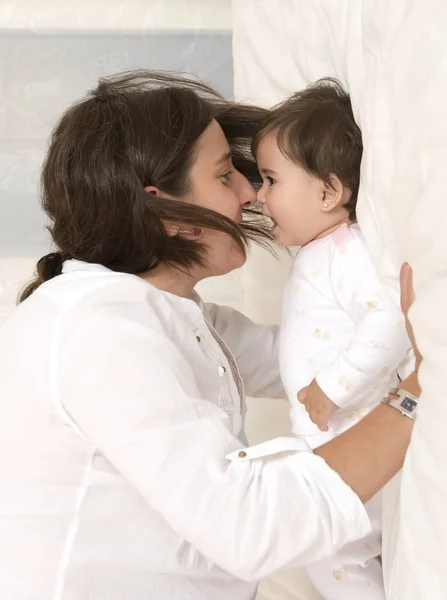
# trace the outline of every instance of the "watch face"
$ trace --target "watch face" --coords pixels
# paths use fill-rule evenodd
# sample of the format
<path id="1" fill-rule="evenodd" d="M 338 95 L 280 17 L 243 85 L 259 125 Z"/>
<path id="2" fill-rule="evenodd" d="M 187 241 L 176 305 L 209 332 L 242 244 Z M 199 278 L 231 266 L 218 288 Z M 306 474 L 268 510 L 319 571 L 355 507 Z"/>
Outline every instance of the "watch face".
<path id="1" fill-rule="evenodd" d="M 401 403 L 400 406 L 404 409 L 411 413 L 416 407 L 418 402 L 406 396 L 405 397 Z"/>

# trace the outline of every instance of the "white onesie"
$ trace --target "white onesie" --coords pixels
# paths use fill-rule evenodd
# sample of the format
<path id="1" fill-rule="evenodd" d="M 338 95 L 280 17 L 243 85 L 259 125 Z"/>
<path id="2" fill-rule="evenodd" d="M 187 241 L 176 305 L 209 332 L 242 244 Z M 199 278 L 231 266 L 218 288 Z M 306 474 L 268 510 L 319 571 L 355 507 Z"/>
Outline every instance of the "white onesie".
<path id="1" fill-rule="evenodd" d="M 397 382 L 396 369 L 410 347 L 403 316 L 399 308 L 384 290 L 379 280 L 357 225 L 343 225 L 335 232 L 300 249 L 295 259 L 283 300 L 283 318 L 280 345 L 280 362 L 282 379 L 291 405 L 292 432 L 302 437 L 314 448 L 348 429 L 374 408 Z M 363 600 L 384 599 L 380 565 L 376 557 L 381 553 L 380 532 L 380 497 L 371 500 L 369 512 L 373 527 L 372 535 L 345 548 L 335 557 L 310 566 L 308 571 L 314 584 L 326 600 L 339 600 L 359 598 Z M 297 393 L 315 378 L 327 396 L 340 408 L 329 418 L 329 432 L 321 432 L 311 421 L 304 407 L 297 400 Z"/>

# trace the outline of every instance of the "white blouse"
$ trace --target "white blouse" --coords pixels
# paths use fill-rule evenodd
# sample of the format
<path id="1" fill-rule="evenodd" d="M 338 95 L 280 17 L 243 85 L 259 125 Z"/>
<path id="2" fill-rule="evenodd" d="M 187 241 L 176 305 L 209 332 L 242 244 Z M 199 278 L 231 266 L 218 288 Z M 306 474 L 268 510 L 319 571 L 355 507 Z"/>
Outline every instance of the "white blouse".
<path id="1" fill-rule="evenodd" d="M 255 597 L 257 580 L 280 569 L 315 561 L 369 532 L 371 524 L 359 499 L 337 474 L 299 440 L 282 438 L 243 450 L 239 436 L 244 395 L 282 396 L 277 357 L 277 327 L 255 325 L 237 311 L 163 293 L 137 276 L 112 272 L 103 267 L 69 260 L 62 275 L 42 285 L 28 300 L 18 307 L 0 329 L 0 597 L 10 600 L 247 600 Z"/>

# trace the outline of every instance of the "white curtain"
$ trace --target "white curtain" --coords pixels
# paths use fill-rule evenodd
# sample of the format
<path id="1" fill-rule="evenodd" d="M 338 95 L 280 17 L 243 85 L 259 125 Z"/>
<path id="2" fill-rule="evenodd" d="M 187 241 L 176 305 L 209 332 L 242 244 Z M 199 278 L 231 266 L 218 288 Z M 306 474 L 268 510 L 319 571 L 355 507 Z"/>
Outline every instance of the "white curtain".
<path id="1" fill-rule="evenodd" d="M 416 299 L 411 315 L 419 345 L 425 358 L 420 377 L 424 390 L 418 419 L 404 469 L 400 500 L 398 482 L 387 491 L 384 520 L 384 570 L 388 595 L 391 600 L 442 600 L 447 598 L 447 574 L 445 568 L 447 549 L 447 518 L 444 506 L 447 498 L 447 404 L 444 389 L 447 360 L 447 256 L 444 245 L 447 228 L 447 203 L 445 199 L 445 166 L 447 159 L 447 121 L 446 117 L 447 75 L 447 3 L 443 0 L 285 0 L 233 0 L 233 48 L 235 68 L 235 93 L 240 98 L 269 105 L 322 76 L 336 76 L 349 88 L 357 121 L 362 131 L 364 144 L 361 189 L 359 197 L 359 220 L 378 271 L 385 285 L 398 302 L 398 271 L 402 261 L 407 260 L 414 267 Z M 246 288 L 247 306 L 256 293 L 258 312 L 269 313 L 278 300 L 270 295 L 259 297 L 256 281 L 265 282 L 276 272 L 275 266 L 260 259 L 250 265 L 250 289 Z M 282 291 L 275 286 L 275 297 Z"/>

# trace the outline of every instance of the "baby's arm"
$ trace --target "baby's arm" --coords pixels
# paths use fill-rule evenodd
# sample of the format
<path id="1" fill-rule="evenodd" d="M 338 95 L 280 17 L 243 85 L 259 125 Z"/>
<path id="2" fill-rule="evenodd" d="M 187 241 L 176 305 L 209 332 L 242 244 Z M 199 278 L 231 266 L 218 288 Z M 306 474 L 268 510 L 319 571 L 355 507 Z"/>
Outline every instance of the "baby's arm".
<path id="1" fill-rule="evenodd" d="M 332 363 L 316 375 L 316 382 L 327 397 L 339 408 L 356 407 L 356 402 L 381 379 L 396 369 L 410 346 L 404 325 L 404 320 L 399 308 L 387 294 L 378 278 L 368 253 L 360 239 L 334 252 L 331 268 L 331 277 L 333 290 L 343 308 L 357 321 L 357 328 L 349 346 L 341 351 Z"/>

